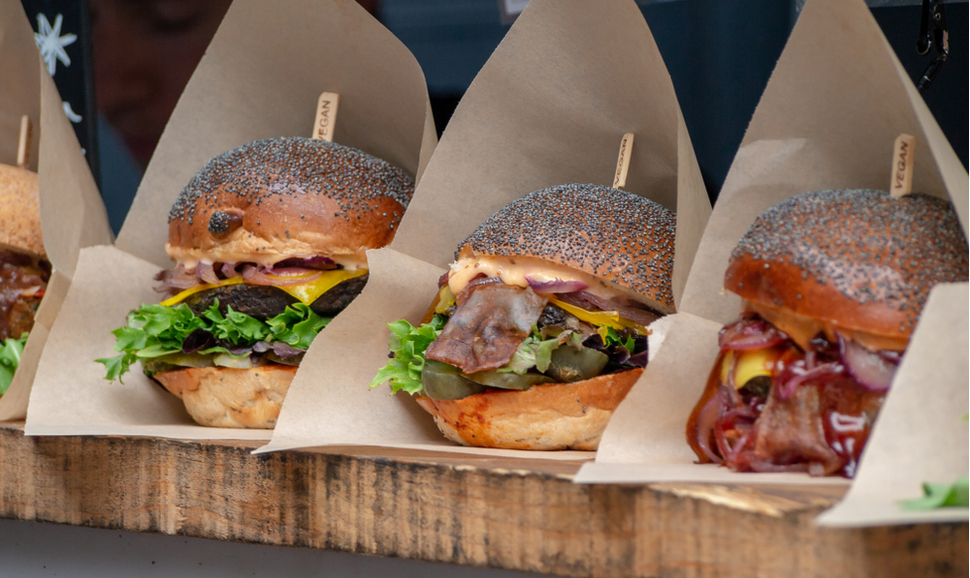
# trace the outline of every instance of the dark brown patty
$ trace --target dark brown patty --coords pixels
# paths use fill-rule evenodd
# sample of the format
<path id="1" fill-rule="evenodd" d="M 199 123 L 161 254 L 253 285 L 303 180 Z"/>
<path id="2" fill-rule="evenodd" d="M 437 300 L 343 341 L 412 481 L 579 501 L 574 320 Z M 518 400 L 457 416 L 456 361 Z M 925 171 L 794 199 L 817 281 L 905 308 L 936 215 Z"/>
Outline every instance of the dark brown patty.
<path id="1" fill-rule="evenodd" d="M 234 285 L 223 286 L 196 293 L 186 298 L 184 302 L 196 315 L 200 315 L 218 299 L 220 312 L 226 314 L 228 307 L 256 318 L 262 320 L 278 315 L 284 311 L 287 306 L 297 303 L 297 299 L 280 289 L 272 286 L 257 285 L 242 283 Z M 368 274 L 343 281 L 328 291 L 311 304 L 311 309 L 321 316 L 332 317 L 336 315 L 352 302 L 361 291 L 366 283 Z"/>

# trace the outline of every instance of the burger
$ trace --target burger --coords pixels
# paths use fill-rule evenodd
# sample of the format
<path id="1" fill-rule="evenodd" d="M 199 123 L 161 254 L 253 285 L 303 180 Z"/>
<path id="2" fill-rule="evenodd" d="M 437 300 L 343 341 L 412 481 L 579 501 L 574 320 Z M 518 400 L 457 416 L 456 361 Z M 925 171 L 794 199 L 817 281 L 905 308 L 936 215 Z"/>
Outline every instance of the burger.
<path id="1" fill-rule="evenodd" d="M 45 293 L 51 270 L 44 246 L 41 232 L 38 178 L 37 174 L 24 168 L 0 164 L 0 343 L 0 396 L 6 392 L 12 380 L 29 333 L 33 327 L 35 314 Z"/>
<path id="2" fill-rule="evenodd" d="M 190 415 L 202 426 L 272 428 L 301 359 L 317 333 L 357 296 L 368 279 L 366 250 L 389 244 L 413 193 L 413 180 L 402 170 L 358 150 L 322 140 L 283 138 L 251 142 L 213 158 L 187 185 L 171 208 L 166 250 L 176 265 L 157 274 L 157 290 L 168 297 L 158 305 L 144 305 L 128 315 L 128 325 L 115 331 L 119 356 L 98 360 L 106 366 L 108 380 L 118 379 L 138 360 L 145 373 L 183 400 Z"/>
<path id="3" fill-rule="evenodd" d="M 773 472 L 798 470 L 815 476 L 839 474 L 853 478 L 870 431 L 932 286 L 941 283 L 968 280 L 968 245 L 950 202 L 918 193 L 894 199 L 887 192 L 871 190 L 829 190 L 802 194 L 777 204 L 757 218 L 732 253 L 723 286 L 742 298 L 741 319 L 723 328 L 719 336 L 720 353 L 704 391 L 687 424 L 687 440 L 702 463 L 719 463 L 737 471 Z"/>
<path id="4" fill-rule="evenodd" d="M 674 309 L 670 277 L 673 266 L 675 215 L 657 203 L 634 194 L 602 186 L 570 184 L 532 192 L 501 209 L 462 242 L 423 323 L 416 328 L 405 320 L 389 323 L 391 359 L 372 381 L 372 389 L 388 381 L 393 392 L 408 391 L 431 416 L 446 438 L 463 445 L 534 450 L 595 449 L 611 415 L 644 370 L 647 361 L 649 324 Z"/>

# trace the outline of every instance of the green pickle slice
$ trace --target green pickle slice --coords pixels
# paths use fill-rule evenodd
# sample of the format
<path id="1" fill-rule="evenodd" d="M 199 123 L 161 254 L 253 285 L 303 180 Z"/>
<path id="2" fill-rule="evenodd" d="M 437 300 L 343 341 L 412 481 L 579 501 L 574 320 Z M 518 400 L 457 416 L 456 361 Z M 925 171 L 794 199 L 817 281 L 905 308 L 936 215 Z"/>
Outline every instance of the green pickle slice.
<path id="1" fill-rule="evenodd" d="M 545 372 L 559 382 L 574 382 L 592 378 L 599 375 L 608 362 L 609 358 L 606 354 L 586 347 L 575 347 L 568 345 L 556 348 L 551 354 L 550 368 Z"/>
<path id="2" fill-rule="evenodd" d="M 460 399 L 484 391 L 486 387 L 465 377 L 458 368 L 445 363 L 432 360 L 426 360 L 422 371 L 421 380 L 425 395 L 433 399 L 447 401 Z"/>

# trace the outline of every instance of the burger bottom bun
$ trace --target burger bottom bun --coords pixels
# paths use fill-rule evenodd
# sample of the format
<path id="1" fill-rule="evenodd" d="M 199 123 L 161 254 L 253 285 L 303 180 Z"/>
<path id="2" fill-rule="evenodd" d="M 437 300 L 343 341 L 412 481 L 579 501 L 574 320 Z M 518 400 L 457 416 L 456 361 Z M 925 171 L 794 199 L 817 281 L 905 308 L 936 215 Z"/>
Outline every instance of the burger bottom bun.
<path id="1" fill-rule="evenodd" d="M 216 367 L 193 368 L 157 373 L 153 377 L 173 394 L 182 399 L 188 412 L 198 424 L 211 427 L 268 429 L 274 428 L 285 396 L 296 372 L 297 367 L 282 365 L 268 365 L 250 369 L 236 369 Z"/>
<path id="2" fill-rule="evenodd" d="M 414 397 L 419 405 L 433 416 L 440 431 L 450 440 L 463 445 L 498 448 L 538 450 L 596 450 L 602 435 L 613 413 L 642 373 L 643 369 L 636 368 L 573 383 L 538 385 L 524 391 L 509 391 L 493 390 L 452 401 L 435 400 L 423 395 Z"/>

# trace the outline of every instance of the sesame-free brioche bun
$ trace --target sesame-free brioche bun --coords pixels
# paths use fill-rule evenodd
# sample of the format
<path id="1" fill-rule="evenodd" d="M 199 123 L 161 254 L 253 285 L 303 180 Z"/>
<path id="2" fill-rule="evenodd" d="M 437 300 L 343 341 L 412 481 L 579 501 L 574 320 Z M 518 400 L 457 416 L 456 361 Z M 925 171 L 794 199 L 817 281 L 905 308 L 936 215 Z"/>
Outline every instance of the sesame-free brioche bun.
<path id="1" fill-rule="evenodd" d="M 670 278 L 673 267 L 676 217 L 674 213 L 657 203 L 635 194 L 604 186 L 585 184 L 568 184 L 532 192 L 505 206 L 487 220 L 462 243 L 456 253 L 456 260 L 487 257 L 529 257 L 567 266 L 613 283 L 637 296 L 640 301 L 661 312 L 673 312 L 674 304 Z"/>
<path id="2" fill-rule="evenodd" d="M 643 368 L 636 368 L 572 383 L 558 383 L 534 386 L 524 391 L 492 390 L 451 401 L 435 400 L 423 395 L 414 396 L 419 405 L 434 417 L 435 423 L 446 438 L 459 444 L 483 447 L 536 450 L 596 450 L 602 435 L 612 415 L 642 373 Z"/>
<path id="3" fill-rule="evenodd" d="M 201 260 L 208 262 L 252 262 L 269 266 L 283 259 L 349 255 L 363 257 L 366 249 L 382 247 L 390 242 L 413 193 L 414 180 L 403 171 L 382 160 L 355 149 L 323 140 L 289 137 L 257 141 L 240 146 L 214 158 L 195 175 L 178 197 L 169 214 L 169 238 L 166 249 L 172 259 L 190 266 Z"/>
<path id="4" fill-rule="evenodd" d="M 748 306 L 800 342 L 812 336 L 812 330 L 840 331 L 880 349 L 904 349 L 932 287 L 939 283 L 968 280 L 968 244 L 950 202 L 918 192 L 895 200 L 885 191 L 855 189 L 818 191 L 798 195 L 775 205 L 759 216 L 735 248 L 725 275 L 724 287 L 745 299 Z"/>
<path id="5" fill-rule="evenodd" d="M 191 368 L 157 373 L 153 377 L 173 394 L 182 399 L 188 412 L 198 424 L 210 427 L 274 429 L 285 396 L 296 373 L 297 367 L 277 364 L 270 364 L 250 369 L 236 369 L 221 367 Z"/>
<path id="6" fill-rule="evenodd" d="M 41 230 L 38 177 L 36 173 L 20 167 L 0 164 L 0 249 L 29 254 L 36 259 L 46 259 Z"/>

